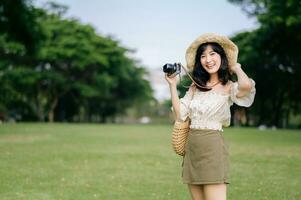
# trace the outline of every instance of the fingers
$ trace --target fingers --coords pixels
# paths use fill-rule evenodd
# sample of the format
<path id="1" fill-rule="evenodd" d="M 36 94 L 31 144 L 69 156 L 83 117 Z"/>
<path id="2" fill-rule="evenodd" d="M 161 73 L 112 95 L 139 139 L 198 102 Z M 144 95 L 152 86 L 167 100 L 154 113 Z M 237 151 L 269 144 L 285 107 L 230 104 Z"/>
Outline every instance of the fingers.
<path id="1" fill-rule="evenodd" d="M 165 72 L 165 79 L 169 84 L 171 81 L 171 80 Z"/>
<path id="2" fill-rule="evenodd" d="M 171 85 L 176 85 L 177 81 L 177 77 L 176 76 L 171 78 L 172 77 L 170 77 L 166 74 L 165 73 L 165 78 L 167 82 Z"/>
<path id="3" fill-rule="evenodd" d="M 166 73 L 165 74 L 165 78 L 169 83 L 170 81 L 170 79 Z"/>

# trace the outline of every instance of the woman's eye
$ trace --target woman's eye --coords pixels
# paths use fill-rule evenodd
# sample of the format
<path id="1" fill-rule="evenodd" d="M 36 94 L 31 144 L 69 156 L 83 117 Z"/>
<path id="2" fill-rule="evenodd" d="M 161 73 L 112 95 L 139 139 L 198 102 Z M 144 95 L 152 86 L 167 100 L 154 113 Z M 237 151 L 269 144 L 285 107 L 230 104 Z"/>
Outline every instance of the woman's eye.
<path id="1" fill-rule="evenodd" d="M 211 56 L 215 55 L 215 52 L 211 52 L 210 54 Z"/>

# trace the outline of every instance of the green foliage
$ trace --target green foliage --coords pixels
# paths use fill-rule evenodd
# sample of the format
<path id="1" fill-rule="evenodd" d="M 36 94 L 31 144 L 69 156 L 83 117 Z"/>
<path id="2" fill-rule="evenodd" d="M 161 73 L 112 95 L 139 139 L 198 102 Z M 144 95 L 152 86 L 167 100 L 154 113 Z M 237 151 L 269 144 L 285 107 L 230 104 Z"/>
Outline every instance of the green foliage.
<path id="1" fill-rule="evenodd" d="M 74 19 L 65 18 L 66 7 L 50 3 L 47 10 L 39 8 L 32 8 L 31 11 L 37 23 L 35 28 L 40 28 L 44 38 L 34 55 L 28 54 L 24 47 L 23 43 L 8 40 L 8 34 L 4 34 L 0 35 L 0 41 L 2 53 L 0 59 L 0 65 L 2 70 L 0 76 L 0 82 L 6 89 L 2 91 L 0 98 L 1 101 L 5 102 L 2 107 L 11 112 L 20 112 L 24 117 L 22 110 L 25 103 L 31 108 L 32 115 L 41 121 L 66 120 L 61 114 L 68 112 L 70 107 L 77 108 L 68 119 L 73 121 L 73 117 L 79 116 L 79 109 L 85 117 L 80 120 L 89 121 L 92 116 L 99 116 L 100 121 L 105 122 L 108 117 L 114 117 L 117 113 L 122 113 L 138 101 L 148 101 L 152 99 L 152 91 L 149 82 L 143 78 L 147 73 L 143 68 L 139 67 L 137 62 L 127 57 L 129 50 L 121 46 L 117 40 L 99 35 L 91 25 L 84 25 Z M 19 104 L 21 107 L 14 106 Z"/>
<path id="2" fill-rule="evenodd" d="M 180 94 L 180 97 L 183 97 L 188 89 L 188 87 L 192 84 L 192 80 L 186 75 L 184 76 L 182 76 L 177 86 L 177 88 Z"/>
<path id="3" fill-rule="evenodd" d="M 38 47 L 40 43 L 43 38 L 42 32 L 38 24 L 34 10 L 35 9 L 31 4 L 31 0 L 1 0 L 0 5 L 0 35 L 4 34 L 7 38 L 6 37 L 6 41 L 11 42 L 19 42 L 25 46 L 28 54 L 34 54 Z"/>
<path id="4" fill-rule="evenodd" d="M 299 0 L 294 0 L 286 1 L 282 0 L 278 1 L 274 0 L 265 1 L 261 0 L 229 0 L 239 5 L 251 16 L 256 17 L 260 25 L 259 28 L 253 31 L 240 33 L 232 38 L 234 42 L 238 44 L 240 50 L 239 61 L 251 77 L 255 78 L 256 82 L 257 92 L 255 104 L 255 109 L 252 110 L 253 114 L 257 116 L 257 124 L 264 124 L 275 125 L 279 127 L 288 126 L 291 114 L 298 115 L 301 111 L 301 96 L 297 86 L 301 84 L 301 59 L 298 52 L 301 52 L 301 38 L 299 33 L 301 29 L 301 8 Z"/>

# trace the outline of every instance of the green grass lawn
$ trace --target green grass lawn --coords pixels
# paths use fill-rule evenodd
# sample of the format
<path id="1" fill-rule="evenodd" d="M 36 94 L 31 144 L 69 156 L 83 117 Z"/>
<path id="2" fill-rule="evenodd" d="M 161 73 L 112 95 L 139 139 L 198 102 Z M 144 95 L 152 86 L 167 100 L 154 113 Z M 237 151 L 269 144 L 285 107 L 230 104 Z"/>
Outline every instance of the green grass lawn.
<path id="1" fill-rule="evenodd" d="M 1 124 L 0 129 L 0 200 L 7 200 L 26 199 L 33 200 L 59 199 L 82 200 L 94 199 L 111 200 L 115 199 L 128 200 L 149 200 L 153 199 L 168 200 L 181 200 L 190 199 L 187 186 L 181 183 L 181 157 L 173 153 L 170 142 L 172 125 L 110 125 L 88 124 Z M 231 183 L 228 188 L 228 200 L 259 200 L 263 199 L 278 200 L 293 200 L 301 199 L 300 187 L 301 183 L 301 132 L 288 130 L 266 131 L 260 131 L 256 129 L 238 128 L 227 128 L 224 132 L 225 138 L 229 145 L 231 166 L 230 179 Z"/>

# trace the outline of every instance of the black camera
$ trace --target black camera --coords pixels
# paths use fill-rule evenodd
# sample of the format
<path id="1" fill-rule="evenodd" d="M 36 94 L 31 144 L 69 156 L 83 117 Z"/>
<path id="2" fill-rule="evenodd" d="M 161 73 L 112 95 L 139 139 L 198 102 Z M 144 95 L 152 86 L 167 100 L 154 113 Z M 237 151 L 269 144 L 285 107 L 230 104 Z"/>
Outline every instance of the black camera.
<path id="1" fill-rule="evenodd" d="M 167 75 L 167 76 L 172 78 L 181 73 L 181 65 L 180 63 L 176 63 L 172 64 L 168 63 L 164 65 L 163 68 L 163 73 L 164 71 Z"/>

